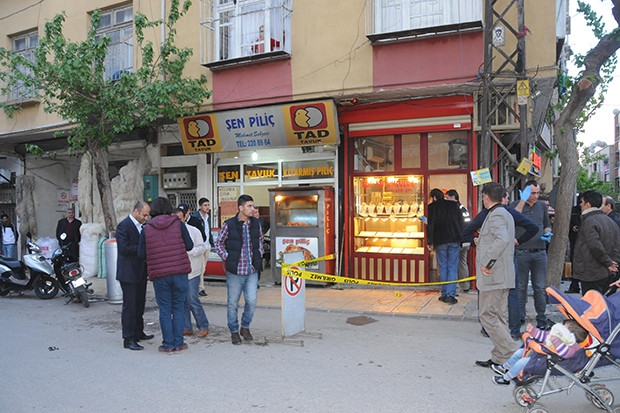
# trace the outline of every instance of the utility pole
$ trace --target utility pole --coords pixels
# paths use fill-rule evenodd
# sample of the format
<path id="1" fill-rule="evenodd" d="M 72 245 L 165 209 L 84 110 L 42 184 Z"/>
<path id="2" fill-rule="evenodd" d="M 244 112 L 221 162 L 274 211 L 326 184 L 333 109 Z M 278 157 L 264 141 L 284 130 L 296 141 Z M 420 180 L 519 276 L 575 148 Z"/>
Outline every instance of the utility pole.
<path id="1" fill-rule="evenodd" d="M 527 80 L 525 56 L 525 37 L 528 31 L 524 23 L 524 0 L 514 0 L 502 1 L 502 8 L 499 0 L 485 0 L 484 37 L 484 60 L 482 78 L 482 94 L 480 102 L 480 155 L 479 162 L 480 168 L 491 168 L 501 163 L 505 167 L 516 167 L 519 163 L 509 149 L 516 144 L 520 144 L 520 155 L 529 159 L 529 149 L 527 115 L 527 98 L 520 100 L 518 106 L 518 111 L 513 107 L 517 94 L 517 80 Z M 515 127 L 518 122 L 518 134 L 505 146 L 498 133 L 516 133 Z M 496 159 L 491 159 L 496 145 L 500 150 Z M 516 22 L 511 23 L 508 19 L 516 15 Z M 508 122 L 508 117 L 514 118 L 516 122 Z"/>

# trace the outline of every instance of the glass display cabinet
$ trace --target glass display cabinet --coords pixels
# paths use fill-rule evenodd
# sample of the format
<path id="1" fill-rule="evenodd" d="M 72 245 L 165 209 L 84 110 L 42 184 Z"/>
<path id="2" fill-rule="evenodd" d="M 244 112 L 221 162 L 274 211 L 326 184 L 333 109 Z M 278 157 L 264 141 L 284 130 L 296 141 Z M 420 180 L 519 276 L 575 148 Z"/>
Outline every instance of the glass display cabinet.
<path id="1" fill-rule="evenodd" d="M 281 266 L 284 254 L 288 252 L 303 251 L 305 261 L 334 253 L 335 249 L 334 212 L 334 187 L 307 187 L 284 187 L 270 188 L 270 222 L 271 252 L 271 265 L 273 282 L 281 283 Z M 328 274 L 334 274 L 335 260 L 327 260 L 310 264 L 305 268 Z"/>
<path id="2" fill-rule="evenodd" d="M 424 202 L 422 184 L 422 176 L 412 175 L 398 175 L 396 176 L 366 177 L 354 177 L 354 191 L 355 195 L 354 216 L 354 253 L 399 254 L 424 254 L 424 225 L 420 219 L 424 214 Z"/>

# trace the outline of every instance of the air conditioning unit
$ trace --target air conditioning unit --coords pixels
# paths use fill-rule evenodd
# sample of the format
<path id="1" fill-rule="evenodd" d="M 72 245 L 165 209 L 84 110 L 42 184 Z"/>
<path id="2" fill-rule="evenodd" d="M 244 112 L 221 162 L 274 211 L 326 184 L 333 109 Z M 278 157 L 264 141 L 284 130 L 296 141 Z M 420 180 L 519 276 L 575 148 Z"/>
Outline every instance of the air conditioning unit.
<path id="1" fill-rule="evenodd" d="M 367 147 L 366 150 L 366 160 L 372 162 L 378 163 L 382 163 L 386 161 L 386 149 L 382 148 L 371 147 Z"/>
<path id="2" fill-rule="evenodd" d="M 177 172 L 173 173 L 163 173 L 163 185 L 164 189 L 180 189 L 191 188 L 191 177 L 189 172 Z"/>
<path id="3" fill-rule="evenodd" d="M 517 96 L 513 94 L 506 97 L 506 98 L 499 106 L 492 116 L 490 124 L 491 130 L 495 132 L 499 132 L 519 130 L 520 126 L 519 118 L 512 113 L 509 108 L 511 108 L 515 113 L 519 114 L 519 107 L 517 103 Z M 481 130 L 481 114 L 482 96 L 479 92 L 475 97 L 474 116 L 474 130 L 479 131 Z M 492 103 L 493 108 L 497 104 L 498 96 L 492 96 Z"/>

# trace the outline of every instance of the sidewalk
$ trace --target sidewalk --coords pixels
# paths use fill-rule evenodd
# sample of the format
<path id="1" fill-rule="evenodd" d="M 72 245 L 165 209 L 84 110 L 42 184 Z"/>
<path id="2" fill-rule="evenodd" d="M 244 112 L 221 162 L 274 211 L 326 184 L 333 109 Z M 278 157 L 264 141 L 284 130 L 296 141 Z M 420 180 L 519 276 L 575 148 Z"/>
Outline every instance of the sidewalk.
<path id="1" fill-rule="evenodd" d="M 374 314 L 428 318 L 461 319 L 476 321 L 478 317 L 477 298 L 477 292 L 462 292 L 457 296 L 458 304 L 450 305 L 439 301 L 440 287 L 384 287 L 337 285 L 328 285 L 324 286 L 311 284 L 306 286 L 306 311 L 340 312 Z M 258 308 L 279 309 L 282 303 L 281 286 L 270 283 L 261 283 L 258 292 Z M 201 297 L 202 304 L 226 306 L 227 294 L 225 281 L 204 281 L 208 297 Z M 89 278 L 96 296 L 107 296 L 107 279 Z M 530 292 L 527 311 L 529 321 L 536 317 Z M 550 316 L 558 311 L 554 305 L 548 305 L 547 312 Z M 154 297 L 151 283 L 148 284 L 147 296 Z M 563 283 L 560 287 L 562 291 L 569 286 Z M 562 318 L 551 317 L 556 322 Z"/>

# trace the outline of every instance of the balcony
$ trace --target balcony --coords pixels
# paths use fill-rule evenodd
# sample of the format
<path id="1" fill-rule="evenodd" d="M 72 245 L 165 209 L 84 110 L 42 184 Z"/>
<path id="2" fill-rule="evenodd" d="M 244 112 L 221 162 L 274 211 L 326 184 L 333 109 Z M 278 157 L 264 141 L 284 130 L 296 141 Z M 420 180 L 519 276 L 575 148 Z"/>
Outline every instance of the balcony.
<path id="1" fill-rule="evenodd" d="M 292 0 L 200 0 L 200 56 L 201 64 L 214 70 L 220 69 L 230 65 L 275 59 L 289 58 L 291 53 L 291 26 Z"/>

